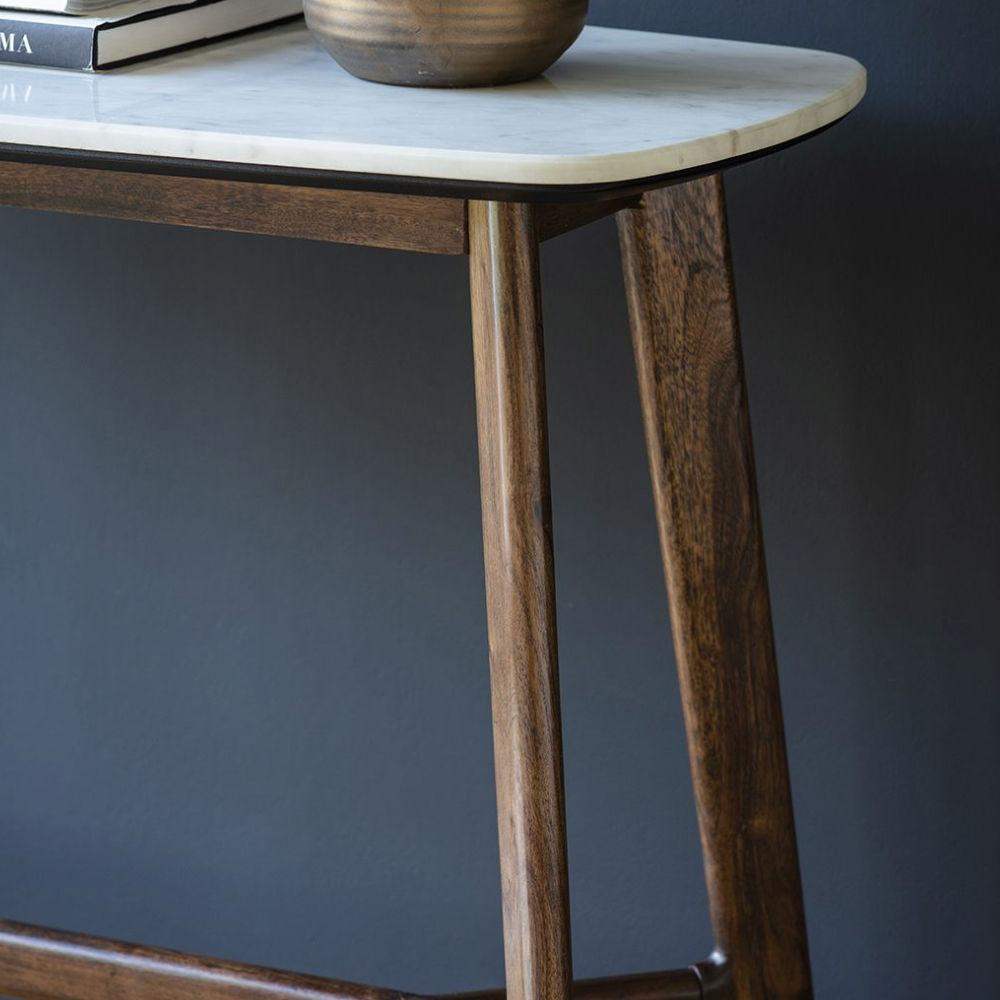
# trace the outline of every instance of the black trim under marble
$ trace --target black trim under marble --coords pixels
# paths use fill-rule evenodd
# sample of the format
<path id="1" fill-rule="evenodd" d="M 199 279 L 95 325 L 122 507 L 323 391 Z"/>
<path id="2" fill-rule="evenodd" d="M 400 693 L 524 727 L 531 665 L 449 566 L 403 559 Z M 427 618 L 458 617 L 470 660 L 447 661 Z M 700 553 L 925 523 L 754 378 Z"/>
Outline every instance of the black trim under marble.
<path id="1" fill-rule="evenodd" d="M 684 171 L 613 183 L 578 185 L 531 185 L 373 174 L 149 156 L 0 143 L 0 161 L 74 167 L 163 176 L 226 180 L 283 185 L 471 199 L 544 203 L 581 203 L 623 198 L 745 164 L 776 152 L 791 148 L 832 128 L 841 119 L 782 144 L 749 154 L 730 158 Z"/>

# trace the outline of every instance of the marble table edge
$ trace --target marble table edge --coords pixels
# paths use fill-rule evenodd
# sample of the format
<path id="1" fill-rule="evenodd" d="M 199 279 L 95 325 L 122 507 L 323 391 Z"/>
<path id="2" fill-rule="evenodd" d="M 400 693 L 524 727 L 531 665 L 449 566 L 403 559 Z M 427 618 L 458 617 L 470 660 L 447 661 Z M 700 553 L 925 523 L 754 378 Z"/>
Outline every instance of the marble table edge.
<path id="1" fill-rule="evenodd" d="M 842 56 L 855 67 L 855 75 L 839 89 L 812 104 L 738 130 L 727 130 L 679 143 L 603 154 L 541 154 L 486 152 L 441 148 L 436 149 L 281 137 L 251 137 L 186 129 L 154 128 L 145 125 L 84 123 L 67 119 L 26 117 L 0 114 L 0 140 L 5 144 L 106 154 L 140 155 L 147 158 L 179 159 L 252 166 L 472 182 L 564 187 L 626 183 L 704 168 L 779 146 L 836 123 L 859 104 L 867 92 L 867 70 L 855 60 Z"/>

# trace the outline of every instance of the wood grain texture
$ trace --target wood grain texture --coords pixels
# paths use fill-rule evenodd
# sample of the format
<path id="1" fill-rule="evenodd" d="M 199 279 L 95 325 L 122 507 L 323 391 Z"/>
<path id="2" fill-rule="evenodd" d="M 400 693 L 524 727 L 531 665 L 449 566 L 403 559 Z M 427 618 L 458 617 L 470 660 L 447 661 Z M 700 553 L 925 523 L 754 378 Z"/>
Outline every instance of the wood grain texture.
<path id="1" fill-rule="evenodd" d="M 352 191 L 137 173 L 0 161 L 0 205 L 193 227 L 445 254 L 463 254 L 467 250 L 465 204 L 459 199 Z"/>
<path id="2" fill-rule="evenodd" d="M 574 230 L 591 224 L 628 207 L 633 207 L 639 204 L 638 196 L 629 198 L 612 200 L 601 202 L 535 205 L 536 225 L 539 240 L 543 242 Z"/>
<path id="3" fill-rule="evenodd" d="M 424 998 L 393 990 L 216 960 L 32 926 L 0 921 L 0 993 L 26 1000 L 111 1000 L 118 997 L 133 1000 L 505 1000 L 505 990 L 491 990 Z M 690 970 L 677 970 L 582 981 L 573 985 L 573 1000 L 701 1000 L 697 978 Z"/>
<path id="4" fill-rule="evenodd" d="M 442 87 L 492 86 L 519 82 L 539 75 L 555 62 L 578 37 L 585 23 L 589 0 L 405 0 L 305 0 L 304 7 L 308 26 L 341 66 L 362 79 L 405 86 Z"/>
<path id="5" fill-rule="evenodd" d="M 618 216 L 639 383 L 668 590 L 718 955 L 729 966 L 720 993 L 742 1000 L 803 1000 L 812 996 L 809 962 L 749 419 L 721 179 L 718 175 L 644 195 L 641 208 Z"/>
<path id="6" fill-rule="evenodd" d="M 469 208 L 472 299 L 486 581 L 505 943 L 508 1000 L 567 1000 L 572 981 L 551 520 L 537 235 L 532 208 L 517 203 L 471 202 Z"/>
<path id="7" fill-rule="evenodd" d="M 0 994 L 27 1000 L 227 1000 L 409 1000 L 410 995 L 374 987 L 278 971 L 7 922 L 0 922 Z"/>

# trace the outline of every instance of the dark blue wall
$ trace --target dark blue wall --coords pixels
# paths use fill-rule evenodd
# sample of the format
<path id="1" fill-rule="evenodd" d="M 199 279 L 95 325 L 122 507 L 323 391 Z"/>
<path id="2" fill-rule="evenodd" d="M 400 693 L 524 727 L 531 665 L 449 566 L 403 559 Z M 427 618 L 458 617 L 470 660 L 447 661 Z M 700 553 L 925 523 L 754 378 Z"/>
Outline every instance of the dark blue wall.
<path id="1" fill-rule="evenodd" d="M 497 985 L 502 975 L 467 288 L 461 261 L 6 211 L 0 226 L 0 913 L 17 919 L 421 991 Z M 872 94 L 851 120 L 808 144 L 730 174 L 729 191 L 818 995 L 839 1000 L 994 997 L 1000 980 L 1000 691 L 998 687 L 1000 408 L 997 314 L 1000 14 L 988 3 L 596 2 L 594 22 L 844 50 L 870 66 Z M 576 969 L 583 976 L 685 964 L 709 947 L 700 866 L 613 228 L 605 223 L 549 244 L 544 257 Z"/>

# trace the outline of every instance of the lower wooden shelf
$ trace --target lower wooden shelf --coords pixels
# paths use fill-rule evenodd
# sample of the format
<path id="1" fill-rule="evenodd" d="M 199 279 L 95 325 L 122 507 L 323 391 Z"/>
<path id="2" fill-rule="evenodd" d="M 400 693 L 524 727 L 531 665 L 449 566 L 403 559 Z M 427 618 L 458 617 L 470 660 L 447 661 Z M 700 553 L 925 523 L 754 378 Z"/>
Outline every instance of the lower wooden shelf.
<path id="1" fill-rule="evenodd" d="M 428 997 L 395 990 L 279 971 L 14 923 L 0 921 L 0 994 L 24 1000 L 103 1000 L 126 997 L 130 1000 L 370 1000 L 505 1000 L 503 989 L 439 997 Z M 574 982 L 573 1000 L 701 1000 L 703 995 L 700 975 L 694 968 Z"/>

